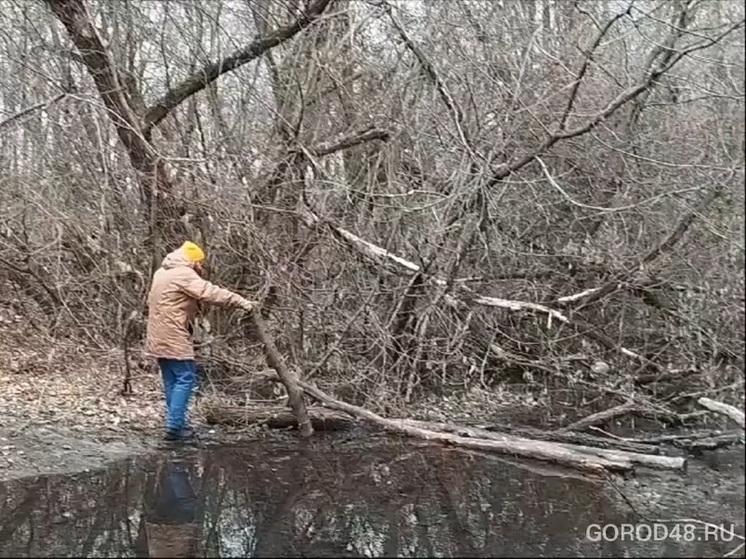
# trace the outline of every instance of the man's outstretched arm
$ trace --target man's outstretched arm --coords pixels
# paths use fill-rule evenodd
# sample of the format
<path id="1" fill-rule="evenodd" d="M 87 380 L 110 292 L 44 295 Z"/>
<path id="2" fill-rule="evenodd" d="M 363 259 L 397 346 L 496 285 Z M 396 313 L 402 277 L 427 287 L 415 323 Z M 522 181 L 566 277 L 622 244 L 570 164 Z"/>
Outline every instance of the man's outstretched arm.
<path id="1" fill-rule="evenodd" d="M 259 305 L 255 302 L 247 299 L 227 289 L 220 287 L 205 280 L 199 276 L 196 272 L 192 272 L 190 275 L 180 282 L 179 287 L 183 292 L 197 300 L 217 305 L 226 306 L 233 306 L 243 308 L 248 311 L 253 310 Z"/>

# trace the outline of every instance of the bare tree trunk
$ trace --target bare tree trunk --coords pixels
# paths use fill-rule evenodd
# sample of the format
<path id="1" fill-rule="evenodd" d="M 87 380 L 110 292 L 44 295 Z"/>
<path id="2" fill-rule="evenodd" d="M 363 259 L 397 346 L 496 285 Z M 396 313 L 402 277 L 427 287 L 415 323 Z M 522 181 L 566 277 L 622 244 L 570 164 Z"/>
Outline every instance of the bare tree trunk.
<path id="1" fill-rule="evenodd" d="M 221 75 L 257 58 L 270 49 L 292 37 L 314 22 L 332 0 L 317 0 L 292 24 L 258 38 L 247 48 L 237 51 L 223 60 L 200 69 L 168 91 L 165 96 L 148 109 L 142 119 L 136 116 L 127 88 L 98 30 L 94 25 L 85 0 L 45 0 L 55 16 L 64 26 L 95 83 L 134 169 L 139 172 L 143 200 L 151 215 L 150 241 L 155 253 L 159 239 L 166 238 L 170 242 L 189 233 L 181 218 L 185 212 L 183 205 L 177 201 L 175 187 L 166 164 L 152 144 L 150 134 L 152 127 L 161 122 L 170 112 L 184 101 L 213 82 Z"/>

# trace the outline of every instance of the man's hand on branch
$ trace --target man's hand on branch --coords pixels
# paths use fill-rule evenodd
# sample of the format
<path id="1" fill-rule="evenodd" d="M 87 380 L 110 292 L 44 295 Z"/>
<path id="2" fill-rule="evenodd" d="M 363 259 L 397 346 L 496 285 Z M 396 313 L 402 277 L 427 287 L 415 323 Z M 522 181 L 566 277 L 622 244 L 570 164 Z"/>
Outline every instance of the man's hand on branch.
<path id="1" fill-rule="evenodd" d="M 259 306 L 259 302 L 251 301 L 247 299 L 243 299 L 240 304 L 240 307 L 247 311 L 248 312 L 252 312 Z"/>

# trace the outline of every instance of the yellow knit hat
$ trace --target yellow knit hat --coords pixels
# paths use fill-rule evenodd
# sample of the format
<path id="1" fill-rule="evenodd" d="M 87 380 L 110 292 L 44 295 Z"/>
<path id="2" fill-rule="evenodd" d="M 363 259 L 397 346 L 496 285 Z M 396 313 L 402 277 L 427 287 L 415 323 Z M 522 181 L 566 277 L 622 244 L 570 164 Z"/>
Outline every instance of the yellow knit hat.
<path id="1" fill-rule="evenodd" d="M 182 250 L 186 259 L 190 262 L 195 263 L 203 261 L 205 259 L 205 255 L 202 249 L 196 244 L 190 241 L 186 241 L 182 246 Z"/>

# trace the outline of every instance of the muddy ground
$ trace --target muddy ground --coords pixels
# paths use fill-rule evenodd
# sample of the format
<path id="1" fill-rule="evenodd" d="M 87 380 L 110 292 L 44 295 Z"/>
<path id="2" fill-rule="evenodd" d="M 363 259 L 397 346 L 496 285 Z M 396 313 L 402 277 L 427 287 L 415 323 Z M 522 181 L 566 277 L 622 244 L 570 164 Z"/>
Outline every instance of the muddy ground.
<path id="1" fill-rule="evenodd" d="M 103 467 L 109 462 L 146 452 L 154 446 L 143 437 L 92 436 L 72 429 L 51 424 L 41 425 L 21 419 L 4 416 L 0 428 L 0 481 L 16 478 L 53 473 L 69 473 L 97 469 Z"/>
<path id="2" fill-rule="evenodd" d="M 153 445 L 162 411 L 161 397 L 154 379 L 140 379 L 137 396 L 128 400 L 119 395 L 117 387 L 117 370 L 106 366 L 106 359 L 92 359 L 82 356 L 74 369 L 75 355 L 56 347 L 43 356 L 44 350 L 25 350 L 24 354 L 0 352 L 0 480 L 39 474 L 65 472 L 97 468 L 112 460 L 143 452 Z M 4 348 L 14 347 L 5 336 Z"/>

